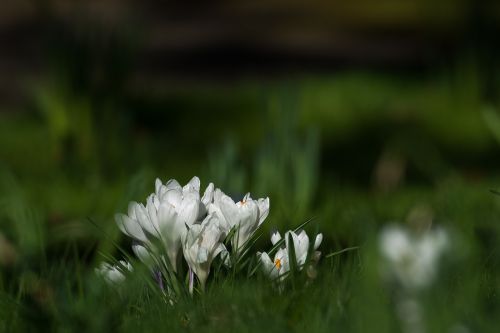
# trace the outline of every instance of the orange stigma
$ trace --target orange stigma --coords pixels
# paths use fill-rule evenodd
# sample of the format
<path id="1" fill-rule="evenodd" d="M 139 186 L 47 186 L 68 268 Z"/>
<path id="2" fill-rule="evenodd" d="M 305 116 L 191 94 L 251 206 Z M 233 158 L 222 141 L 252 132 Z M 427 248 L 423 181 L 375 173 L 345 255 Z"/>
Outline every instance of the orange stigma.
<path id="1" fill-rule="evenodd" d="M 282 264 L 280 259 L 278 258 L 276 259 L 275 260 L 275 266 L 278 270 L 280 269 Z"/>

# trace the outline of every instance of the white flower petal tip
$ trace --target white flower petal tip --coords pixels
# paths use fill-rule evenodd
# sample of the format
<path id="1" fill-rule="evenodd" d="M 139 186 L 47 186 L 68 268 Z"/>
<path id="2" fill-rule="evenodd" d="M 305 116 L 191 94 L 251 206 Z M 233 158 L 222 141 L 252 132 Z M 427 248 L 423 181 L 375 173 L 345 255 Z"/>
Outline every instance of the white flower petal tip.
<path id="1" fill-rule="evenodd" d="M 162 181 L 158 178 L 156 178 L 155 183 L 155 192 L 158 194 L 160 190 L 163 185 Z"/>
<path id="2" fill-rule="evenodd" d="M 184 186 L 183 191 L 195 191 L 199 193 L 200 187 L 200 179 L 196 176 L 195 176 Z"/>
<path id="3" fill-rule="evenodd" d="M 281 236 L 279 232 L 277 231 L 273 233 L 271 237 L 271 242 L 274 246 L 275 245 L 281 240 Z"/>
<path id="4" fill-rule="evenodd" d="M 204 205 L 207 206 L 213 202 L 214 198 L 214 185 L 213 183 L 209 183 L 209 184 L 205 190 L 201 200 Z"/>
<path id="5" fill-rule="evenodd" d="M 267 198 L 263 199 L 262 198 L 257 200 L 257 204 L 259 209 L 259 225 L 263 223 L 268 216 L 269 214 L 270 204 L 270 200 L 267 196 Z"/>
<path id="6" fill-rule="evenodd" d="M 314 244 L 314 250 L 317 250 L 321 244 L 323 239 L 323 235 L 324 234 L 320 233 L 316 236 Z"/>

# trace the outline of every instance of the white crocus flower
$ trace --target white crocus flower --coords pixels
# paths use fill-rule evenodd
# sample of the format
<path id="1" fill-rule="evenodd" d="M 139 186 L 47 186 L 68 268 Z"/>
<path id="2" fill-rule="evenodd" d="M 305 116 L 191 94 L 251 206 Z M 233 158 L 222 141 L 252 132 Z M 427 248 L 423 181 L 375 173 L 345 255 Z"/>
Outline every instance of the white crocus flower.
<path id="1" fill-rule="evenodd" d="M 288 249 L 290 248 L 289 241 L 289 235 L 291 235 L 293 241 L 297 263 L 300 268 L 305 264 L 307 257 L 310 243 L 309 238 L 305 231 L 303 230 L 297 235 L 295 232 L 290 230 L 285 233 L 285 240 L 286 248 Z M 318 249 L 323 239 L 323 235 L 321 233 L 316 236 L 313 248 L 314 250 Z M 271 240 L 272 244 L 274 245 L 281 240 L 281 236 L 279 232 L 276 232 L 272 235 Z"/>
<path id="2" fill-rule="evenodd" d="M 286 248 L 279 248 L 272 261 L 268 254 L 265 252 L 261 253 L 260 257 L 263 267 L 264 272 L 269 275 L 270 278 L 274 280 L 279 277 L 283 279 L 285 275 L 290 269 L 289 261 L 288 252 Z"/>
<path id="3" fill-rule="evenodd" d="M 108 263 L 103 262 L 99 267 L 95 269 L 96 274 L 102 276 L 107 283 L 116 285 L 122 283 L 125 279 L 124 271 L 126 269 L 131 272 L 133 271 L 132 266 L 126 261 L 120 260 L 118 265 L 112 265 Z"/>
<path id="4" fill-rule="evenodd" d="M 291 235 L 293 242 L 298 267 L 300 270 L 305 263 L 307 258 L 309 247 L 309 238 L 303 229 L 298 235 L 294 231 L 289 231 L 285 233 L 285 238 L 286 248 L 288 249 L 290 248 L 289 239 L 289 235 Z M 318 234 L 314 246 L 314 251 L 318 248 L 321 243 L 322 238 L 322 234 Z"/>
<path id="5" fill-rule="evenodd" d="M 220 189 L 216 189 L 214 193 L 214 203 L 209 206 L 209 212 L 218 215 L 222 227 L 228 232 L 235 227 L 235 235 L 231 241 L 234 249 L 239 250 L 244 246 L 257 229 L 264 221 L 268 215 L 269 211 L 269 198 L 253 200 L 248 192 L 241 201 L 235 203 L 230 197 L 223 193 Z"/>
<path id="6" fill-rule="evenodd" d="M 309 249 L 309 238 L 303 229 L 298 235 L 293 231 L 287 231 L 285 234 L 285 247 L 278 250 L 272 262 L 268 254 L 264 252 L 260 255 L 260 259 L 263 265 L 264 271 L 273 279 L 279 276 L 282 276 L 290 270 L 289 255 L 291 248 L 289 242 L 289 238 L 291 235 L 294 247 L 297 266 L 300 271 L 306 262 Z M 313 250 L 318 250 L 323 238 L 322 234 L 318 234 L 315 239 Z M 272 244 L 275 245 L 281 240 L 281 236 L 279 232 L 272 233 L 271 240 Z"/>
<path id="7" fill-rule="evenodd" d="M 430 284 L 436 276 L 439 259 L 448 246 L 448 237 L 444 230 L 440 229 L 433 230 L 420 235 L 415 235 L 400 227 L 396 226 L 392 226 L 387 228 L 381 233 L 379 242 L 380 250 L 386 262 L 385 269 L 385 273 L 394 277 L 404 286 L 410 288 L 421 288 Z"/>
<path id="8" fill-rule="evenodd" d="M 210 267 L 213 260 L 218 254 L 225 250 L 224 246 L 221 242 L 225 236 L 225 232 L 220 226 L 218 219 L 215 215 L 209 214 L 201 224 L 196 224 L 191 226 L 183 238 L 182 243 L 184 256 L 190 268 L 198 278 L 203 289 L 210 272 Z"/>
<path id="9" fill-rule="evenodd" d="M 164 243 L 172 267 L 176 272 L 176 265 L 178 252 L 181 247 L 181 240 L 187 231 L 187 227 L 191 226 L 197 222 L 200 214 L 200 207 L 205 206 L 201 203 L 199 194 L 200 184 L 198 177 L 193 177 L 189 183 L 181 188 L 179 184 L 175 181 L 171 181 L 164 185 L 167 189 L 165 190 L 160 184 L 159 188 L 161 204 L 165 206 L 162 217 L 159 216 L 160 228 L 161 237 Z M 161 182 L 157 182 L 157 187 Z"/>

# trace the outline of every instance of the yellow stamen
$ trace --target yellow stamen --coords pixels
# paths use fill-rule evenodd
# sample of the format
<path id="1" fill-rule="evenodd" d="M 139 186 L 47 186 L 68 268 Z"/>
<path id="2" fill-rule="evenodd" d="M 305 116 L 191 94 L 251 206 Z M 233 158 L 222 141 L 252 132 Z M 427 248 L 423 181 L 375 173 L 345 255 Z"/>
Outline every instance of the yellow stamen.
<path id="1" fill-rule="evenodd" d="M 280 259 L 278 258 L 276 259 L 275 260 L 275 266 L 278 270 L 280 269 L 282 264 Z"/>

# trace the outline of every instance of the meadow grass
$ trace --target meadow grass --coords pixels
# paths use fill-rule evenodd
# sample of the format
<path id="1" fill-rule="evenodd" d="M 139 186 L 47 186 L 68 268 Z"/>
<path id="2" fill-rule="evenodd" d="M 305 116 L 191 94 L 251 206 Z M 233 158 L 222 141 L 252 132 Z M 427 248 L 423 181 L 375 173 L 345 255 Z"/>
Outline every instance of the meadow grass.
<path id="1" fill-rule="evenodd" d="M 313 279 L 306 272 L 290 278 L 283 288 L 278 288 L 259 270 L 249 279 L 245 274 L 221 276 L 214 274 L 209 280 L 206 292 L 182 297 L 172 306 L 161 294 L 147 271 L 139 270 L 128 276 L 125 283 L 118 287 L 111 287 L 94 274 L 93 266 L 106 258 L 101 251 L 95 249 L 96 243 L 89 244 L 84 240 L 62 241 L 57 245 L 45 244 L 44 232 L 37 231 L 37 213 L 19 213 L 31 205 L 17 196 L 18 209 L 7 206 L 8 201 L 2 201 L 3 214 L 12 210 L 11 221 L 24 231 L 31 230 L 33 239 L 20 237 L 17 260 L 13 263 L 3 266 L 0 283 L 2 291 L 0 307 L 1 329 L 5 331 L 26 331 L 44 328 L 56 331 L 98 331 L 115 330 L 124 331 L 181 330 L 211 332 L 230 331 L 267 332 L 294 331 L 329 332 L 333 330 L 358 332 L 375 331 L 385 332 L 402 330 L 397 310 L 398 289 L 381 280 L 379 268 L 380 259 L 377 247 L 377 229 L 388 220 L 400 220 L 403 224 L 413 203 L 425 201 L 435 212 L 435 222 L 451 231 L 454 245 L 450 254 L 441 266 L 438 279 L 431 287 L 415 296 L 423 303 L 425 324 L 428 331 L 450 331 L 464 329 L 471 331 L 494 331 L 500 306 L 497 294 L 499 283 L 498 238 L 500 199 L 488 192 L 485 185 L 471 186 L 458 181 L 432 191 L 409 188 L 381 199 L 347 190 L 336 194 L 342 198 L 334 207 L 334 213 L 325 208 L 305 228 L 310 231 L 319 230 L 326 236 L 320 250 L 324 253 Z M 281 224 L 279 219 L 270 216 L 264 236 L 254 246 L 255 250 L 268 250 L 271 246 L 267 236 L 268 230 Z M 123 255 L 112 245 L 108 253 L 118 258 Z M 131 245 L 128 241 L 119 241 L 125 250 Z M 349 246 L 357 248 L 341 253 L 335 253 Z M 101 242 L 110 241 L 107 234 L 102 236 Z M 85 249 L 91 245 L 95 248 L 89 253 Z M 88 228 L 98 228 L 89 222 L 80 223 L 89 223 Z"/>

